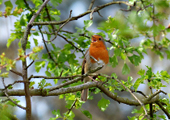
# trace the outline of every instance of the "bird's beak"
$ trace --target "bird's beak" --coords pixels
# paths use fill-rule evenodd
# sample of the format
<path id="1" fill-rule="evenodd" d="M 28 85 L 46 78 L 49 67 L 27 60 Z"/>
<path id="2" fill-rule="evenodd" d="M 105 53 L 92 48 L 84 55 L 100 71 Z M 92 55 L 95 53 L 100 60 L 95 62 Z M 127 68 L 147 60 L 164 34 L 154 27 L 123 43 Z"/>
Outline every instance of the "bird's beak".
<path id="1" fill-rule="evenodd" d="M 92 38 L 92 43 L 97 41 L 97 40 L 93 35 Z"/>

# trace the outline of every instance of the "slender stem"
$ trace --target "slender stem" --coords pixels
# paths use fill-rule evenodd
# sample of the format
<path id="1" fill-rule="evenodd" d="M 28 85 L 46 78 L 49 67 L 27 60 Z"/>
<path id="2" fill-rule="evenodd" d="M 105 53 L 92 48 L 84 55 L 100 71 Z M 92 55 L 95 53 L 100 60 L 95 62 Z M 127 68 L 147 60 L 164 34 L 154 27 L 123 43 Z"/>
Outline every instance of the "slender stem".
<path id="1" fill-rule="evenodd" d="M 27 59 L 25 58 L 22 62 L 22 76 L 24 83 L 25 98 L 26 100 L 26 120 L 30 120 L 32 119 L 31 110 L 31 98 L 29 90 L 29 82 L 27 74 L 27 67 L 28 69 L 27 63 Z M 33 15 L 28 24 L 24 33 L 24 37 L 23 37 L 21 42 L 22 44 L 22 48 L 24 51 L 25 56 L 26 54 L 26 46 L 28 39 L 28 35 L 30 31 L 31 27 L 32 29 L 32 24 L 36 18 L 40 13 L 45 6 L 48 2 L 50 0 L 45 0 L 43 4 L 40 7 L 37 12 Z"/>
<path id="2" fill-rule="evenodd" d="M 50 57 L 51 60 L 57 65 L 56 61 L 55 61 L 50 52 L 46 44 L 44 36 L 39 25 L 38 24 L 38 28 L 40 32 L 44 45 L 49 57 Z"/>
<path id="3" fill-rule="evenodd" d="M 170 114 L 167 109 L 165 109 L 160 101 L 157 101 L 156 103 L 162 110 L 167 116 L 170 120 Z"/>
<path id="4" fill-rule="evenodd" d="M 7 86 L 5 85 L 4 78 L 2 78 L 2 82 L 4 86 L 5 87 L 4 92 L 9 101 L 10 101 L 20 108 L 25 110 L 26 108 L 20 105 L 15 101 L 12 100 L 7 93 L 8 91 L 7 90 Z"/>
<path id="5" fill-rule="evenodd" d="M 11 72 L 17 75 L 22 76 L 22 73 L 19 72 L 15 70 L 10 70 Z"/>
<path id="6" fill-rule="evenodd" d="M 89 6 L 88 10 L 91 10 L 95 1 L 96 0 L 92 0 Z"/>
<path id="7" fill-rule="evenodd" d="M 32 26 L 33 25 L 51 25 L 49 24 L 57 25 L 65 23 L 68 19 L 70 19 L 70 21 L 76 20 L 83 17 L 84 16 L 92 12 L 94 10 L 89 10 L 77 16 L 66 19 L 62 21 L 57 22 L 59 21 L 55 22 L 57 21 L 45 22 L 33 22 Z M 108 6 L 115 4 L 124 4 L 128 6 L 133 6 L 127 2 L 123 1 L 112 1 L 112 2 L 104 4 L 105 5 L 98 6 L 96 10 L 93 12 L 97 12 L 102 9 Z"/>

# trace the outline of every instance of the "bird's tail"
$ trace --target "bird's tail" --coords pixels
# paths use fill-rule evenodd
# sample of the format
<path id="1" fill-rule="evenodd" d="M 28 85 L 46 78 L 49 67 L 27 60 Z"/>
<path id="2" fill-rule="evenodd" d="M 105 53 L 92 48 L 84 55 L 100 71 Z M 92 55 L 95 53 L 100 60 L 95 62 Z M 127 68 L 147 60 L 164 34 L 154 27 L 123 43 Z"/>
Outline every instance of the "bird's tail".
<path id="1" fill-rule="evenodd" d="M 81 101 L 87 101 L 88 94 L 88 90 L 90 89 L 84 89 L 83 91 L 82 89 L 81 97 Z"/>

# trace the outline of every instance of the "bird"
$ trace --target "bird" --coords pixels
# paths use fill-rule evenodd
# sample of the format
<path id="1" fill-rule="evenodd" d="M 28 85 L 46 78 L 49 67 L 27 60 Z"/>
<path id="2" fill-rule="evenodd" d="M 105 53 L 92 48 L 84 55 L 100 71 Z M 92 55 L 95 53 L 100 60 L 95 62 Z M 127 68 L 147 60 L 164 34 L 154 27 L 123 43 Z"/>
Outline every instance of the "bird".
<path id="1" fill-rule="evenodd" d="M 82 63 L 82 75 L 100 66 L 101 65 L 103 65 L 103 67 L 99 70 L 94 73 L 104 73 L 106 66 L 109 62 L 109 54 L 104 40 L 102 36 L 98 35 L 93 35 L 91 39 L 91 43 L 89 49 L 86 51 L 85 56 Z M 88 93 L 88 89 L 83 89 L 81 93 L 81 101 L 87 101 Z M 84 78 L 83 79 L 83 80 L 85 83 L 90 81 L 92 79 L 88 76 Z M 94 76 L 93 76 L 94 78 L 96 77 Z"/>

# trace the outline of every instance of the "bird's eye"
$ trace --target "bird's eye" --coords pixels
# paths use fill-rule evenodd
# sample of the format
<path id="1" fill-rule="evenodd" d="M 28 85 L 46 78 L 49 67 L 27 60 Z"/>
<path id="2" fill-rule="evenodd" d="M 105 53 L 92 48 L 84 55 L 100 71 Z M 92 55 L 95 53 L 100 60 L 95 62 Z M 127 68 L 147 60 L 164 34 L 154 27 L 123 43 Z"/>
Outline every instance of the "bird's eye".
<path id="1" fill-rule="evenodd" d="M 98 39 L 101 40 L 101 38 Z"/>

